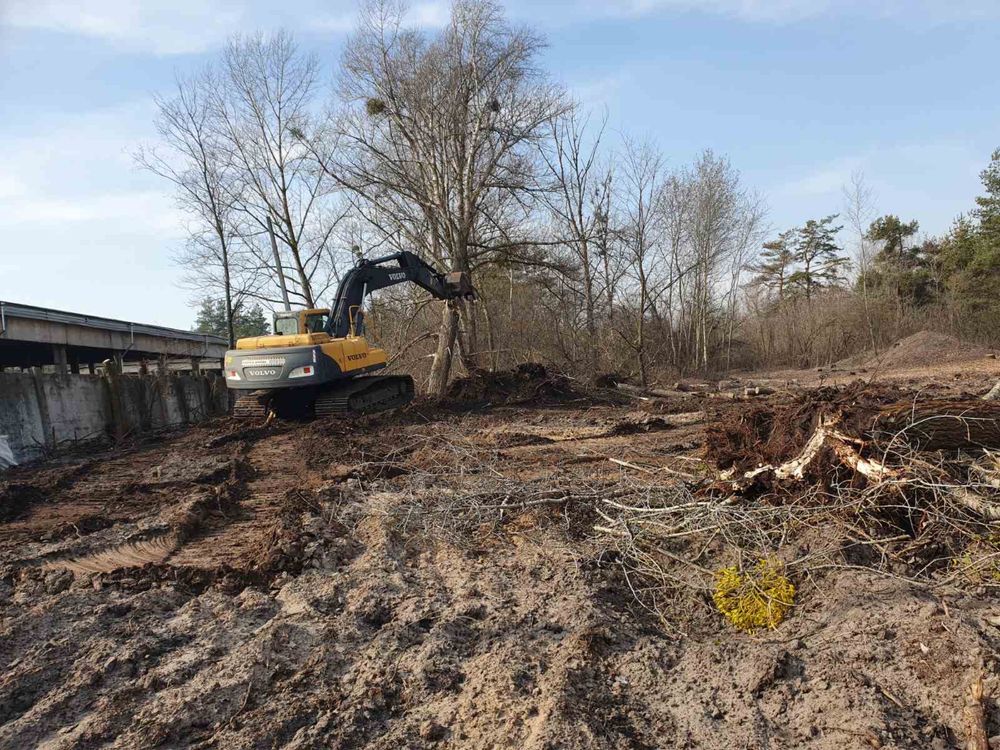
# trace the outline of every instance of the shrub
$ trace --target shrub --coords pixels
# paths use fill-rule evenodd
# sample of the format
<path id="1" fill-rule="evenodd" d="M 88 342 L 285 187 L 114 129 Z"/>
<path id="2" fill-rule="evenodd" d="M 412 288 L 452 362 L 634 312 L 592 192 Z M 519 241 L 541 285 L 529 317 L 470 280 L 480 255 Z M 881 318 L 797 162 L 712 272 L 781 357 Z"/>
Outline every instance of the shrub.
<path id="1" fill-rule="evenodd" d="M 736 628 L 749 632 L 765 627 L 773 629 L 782 621 L 793 604 L 795 588 L 783 572 L 783 565 L 776 560 L 761 559 L 753 569 L 742 572 L 735 565 L 718 570 L 713 600 L 717 608 Z"/>

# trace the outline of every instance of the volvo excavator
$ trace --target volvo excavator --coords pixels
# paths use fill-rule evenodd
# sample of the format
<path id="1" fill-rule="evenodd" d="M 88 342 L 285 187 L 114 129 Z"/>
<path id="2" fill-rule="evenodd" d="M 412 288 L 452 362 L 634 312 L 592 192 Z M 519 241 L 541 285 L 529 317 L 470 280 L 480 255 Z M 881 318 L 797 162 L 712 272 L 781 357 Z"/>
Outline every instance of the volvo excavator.
<path id="1" fill-rule="evenodd" d="M 240 394 L 234 405 L 235 418 L 264 417 L 272 413 L 279 417 L 302 417 L 369 413 L 403 406 L 414 398 L 414 381 L 409 375 L 371 375 L 387 365 L 386 351 L 370 345 L 365 337 L 363 303 L 370 292 L 401 283 L 414 283 L 441 300 L 473 299 L 475 292 L 466 273 L 441 274 L 415 254 L 405 251 L 374 259 L 361 259 L 342 279 L 332 308 L 290 311 L 275 315 L 273 335 L 239 339 L 234 350 L 226 352 L 224 370 L 227 386 Z"/>

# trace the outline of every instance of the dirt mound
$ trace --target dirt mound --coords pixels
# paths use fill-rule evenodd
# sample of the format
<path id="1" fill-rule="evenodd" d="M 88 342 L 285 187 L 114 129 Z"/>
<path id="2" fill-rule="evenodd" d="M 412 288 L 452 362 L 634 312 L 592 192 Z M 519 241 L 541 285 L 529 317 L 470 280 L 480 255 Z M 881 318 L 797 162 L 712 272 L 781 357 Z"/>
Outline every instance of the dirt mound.
<path id="1" fill-rule="evenodd" d="M 886 350 L 877 355 L 869 351 L 844 359 L 835 365 L 835 369 L 850 369 L 863 368 L 869 370 L 882 370 L 905 369 L 953 363 L 983 358 L 989 354 L 987 350 L 945 334 L 924 330 L 899 340 Z"/>
<path id="2" fill-rule="evenodd" d="M 450 384 L 446 392 L 446 399 L 467 402 L 487 402 L 506 405 L 551 401 L 563 401 L 584 397 L 571 384 L 568 378 L 558 373 L 550 373 L 543 365 L 536 363 L 524 363 L 511 370 L 497 372 L 478 370 L 465 377 L 457 379 Z"/>

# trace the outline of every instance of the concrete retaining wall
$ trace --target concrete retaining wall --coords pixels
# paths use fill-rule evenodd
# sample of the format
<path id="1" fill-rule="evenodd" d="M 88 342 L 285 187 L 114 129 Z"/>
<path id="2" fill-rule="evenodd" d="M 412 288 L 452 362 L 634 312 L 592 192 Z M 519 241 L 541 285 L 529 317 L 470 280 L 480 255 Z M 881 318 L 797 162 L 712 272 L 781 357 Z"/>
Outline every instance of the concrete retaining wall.
<path id="1" fill-rule="evenodd" d="M 225 414 L 228 408 L 228 394 L 223 380 L 212 374 L 170 374 L 139 376 L 111 376 L 0 372 L 0 435 L 7 435 L 16 459 L 22 462 L 54 448 L 75 442 L 139 433 L 160 428 L 195 423 L 210 417 Z"/>

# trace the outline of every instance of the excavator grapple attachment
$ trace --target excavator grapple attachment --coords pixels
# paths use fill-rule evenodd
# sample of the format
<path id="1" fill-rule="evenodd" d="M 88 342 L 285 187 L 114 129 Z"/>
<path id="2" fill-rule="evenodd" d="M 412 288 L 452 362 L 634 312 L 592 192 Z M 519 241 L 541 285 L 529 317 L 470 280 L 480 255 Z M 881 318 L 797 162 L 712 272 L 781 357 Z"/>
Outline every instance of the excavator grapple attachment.
<path id="1" fill-rule="evenodd" d="M 448 291 L 454 298 L 475 299 L 475 290 L 467 273 L 461 272 L 452 272 L 445 275 L 445 286 Z"/>

